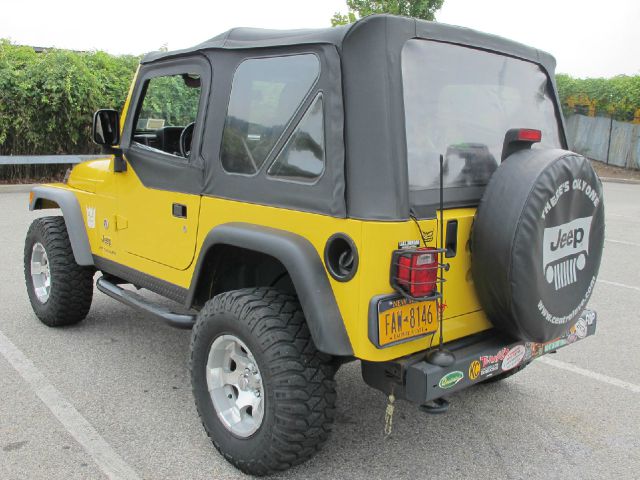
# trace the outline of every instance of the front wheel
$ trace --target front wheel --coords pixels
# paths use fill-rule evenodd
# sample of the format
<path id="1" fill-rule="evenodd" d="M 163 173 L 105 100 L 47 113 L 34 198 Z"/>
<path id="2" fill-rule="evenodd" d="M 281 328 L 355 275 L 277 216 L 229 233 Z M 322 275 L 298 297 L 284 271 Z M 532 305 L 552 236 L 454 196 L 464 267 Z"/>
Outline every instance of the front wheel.
<path id="1" fill-rule="evenodd" d="M 226 459 L 246 474 L 267 475 L 303 462 L 317 452 L 329 435 L 334 416 L 336 396 L 334 379 L 335 369 L 330 357 L 316 350 L 300 306 L 296 298 L 271 288 L 252 288 L 223 293 L 210 300 L 199 314 L 193 330 L 191 344 L 191 377 L 196 406 L 204 427 L 215 446 Z"/>
<path id="2" fill-rule="evenodd" d="M 64 218 L 57 216 L 39 218 L 33 221 L 27 233 L 24 252 L 24 271 L 27 291 L 30 302 L 37 317 L 47 326 L 54 327 L 69 325 L 77 323 L 84 319 L 88 313 L 92 302 L 94 268 L 78 265 L 75 261 Z"/>

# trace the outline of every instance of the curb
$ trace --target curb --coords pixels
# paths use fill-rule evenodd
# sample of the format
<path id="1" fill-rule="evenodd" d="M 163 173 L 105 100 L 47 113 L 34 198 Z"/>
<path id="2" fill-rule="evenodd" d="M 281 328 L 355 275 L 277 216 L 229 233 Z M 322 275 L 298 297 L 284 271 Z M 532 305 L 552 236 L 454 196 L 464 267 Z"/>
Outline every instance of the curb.
<path id="1" fill-rule="evenodd" d="M 0 193 L 23 193 L 31 191 L 31 189 L 40 184 L 12 184 L 10 185 L 0 185 Z"/>
<path id="2" fill-rule="evenodd" d="M 600 177 L 601 181 L 606 182 L 612 183 L 631 184 L 640 184 L 640 180 L 624 178 L 606 177 Z"/>

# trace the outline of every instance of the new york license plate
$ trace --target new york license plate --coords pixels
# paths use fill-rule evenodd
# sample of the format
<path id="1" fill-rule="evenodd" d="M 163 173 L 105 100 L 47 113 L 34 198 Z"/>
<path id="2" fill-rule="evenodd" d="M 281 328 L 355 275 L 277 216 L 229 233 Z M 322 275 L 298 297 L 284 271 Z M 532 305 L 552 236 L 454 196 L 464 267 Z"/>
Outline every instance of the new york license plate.
<path id="1" fill-rule="evenodd" d="M 437 330 L 437 323 L 436 306 L 435 301 L 417 302 L 404 298 L 398 298 L 394 299 L 386 299 L 378 301 L 378 331 L 379 345 L 382 346 L 401 341 L 433 333 Z"/>

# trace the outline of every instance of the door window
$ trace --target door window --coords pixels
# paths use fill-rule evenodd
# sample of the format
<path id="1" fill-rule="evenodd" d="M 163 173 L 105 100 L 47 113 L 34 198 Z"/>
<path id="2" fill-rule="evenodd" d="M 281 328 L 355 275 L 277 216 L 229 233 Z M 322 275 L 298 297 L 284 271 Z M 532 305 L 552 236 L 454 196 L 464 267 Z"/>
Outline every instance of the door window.
<path id="1" fill-rule="evenodd" d="M 190 156 L 191 146 L 200 97 L 201 89 L 200 75 L 186 73 L 174 75 L 154 77 L 146 82 L 134 127 L 133 142 L 172 155 L 186 158 Z"/>

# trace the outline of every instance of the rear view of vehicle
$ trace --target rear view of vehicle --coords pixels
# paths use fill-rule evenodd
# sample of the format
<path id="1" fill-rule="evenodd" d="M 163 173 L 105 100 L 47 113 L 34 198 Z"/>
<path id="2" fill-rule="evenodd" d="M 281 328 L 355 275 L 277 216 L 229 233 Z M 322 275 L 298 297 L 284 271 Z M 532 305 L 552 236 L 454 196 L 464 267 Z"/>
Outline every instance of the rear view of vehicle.
<path id="1" fill-rule="evenodd" d="M 377 359 L 363 361 L 363 377 L 372 386 L 423 405 L 427 411 L 447 408 L 444 396 L 484 380 L 500 380 L 520 370 L 536 357 L 595 333 L 595 313 L 585 309 L 598 273 L 604 237 L 604 215 L 601 184 L 587 159 L 567 150 L 563 122 L 554 87 L 553 75 L 554 61 L 549 55 L 502 39 L 474 33 L 465 39 L 446 37 L 446 26 L 416 24 L 416 38 L 391 35 L 389 43 L 397 49 L 401 67 L 391 74 L 391 89 L 386 90 L 388 114 L 400 120 L 388 128 L 384 146 L 376 141 L 362 142 L 370 151 L 377 149 L 392 158 L 386 180 L 393 178 L 392 171 L 406 173 L 406 185 L 401 184 L 395 195 L 397 212 L 388 211 L 389 220 L 405 220 L 414 230 L 394 237 L 393 251 L 387 246 L 389 277 L 364 281 L 362 303 L 369 302 L 369 337 L 379 352 Z M 361 257 L 380 251 L 381 235 L 365 234 Z M 372 197 L 367 207 L 372 217 L 394 203 L 383 204 Z M 395 293 L 381 295 L 389 279 Z M 384 351 L 400 352 L 399 358 L 388 358 Z M 379 227 L 366 222 L 365 231 Z"/>
<path id="2" fill-rule="evenodd" d="M 404 398 L 433 413 L 447 410 L 447 395 L 483 381 L 501 380 L 521 370 L 533 359 L 596 333 L 596 314 L 586 308 L 599 270 L 604 238 L 603 187 L 586 158 L 569 151 L 554 83 L 554 60 L 548 54 L 514 42 L 462 28 L 392 16 L 373 16 L 336 29 L 281 31 L 234 29 L 187 50 L 150 53 L 142 61 L 121 121 L 114 110 L 99 110 L 94 118 L 94 139 L 110 151 L 108 158 L 75 166 L 65 184 L 36 187 L 31 197 L 31 209 L 61 207 L 64 217 L 39 217 L 29 231 L 24 251 L 28 295 L 38 318 L 51 327 L 81 322 L 91 307 L 94 272 L 102 272 L 96 287 L 111 297 L 176 326 L 193 329 L 189 362 L 194 399 L 204 428 L 223 457 L 246 473 L 264 475 L 302 463 L 316 453 L 329 436 L 336 409 L 336 371 L 342 363 L 360 359 L 364 381 L 388 395 Z M 171 307 L 121 287 L 127 284 L 152 291 L 180 305 Z"/>

